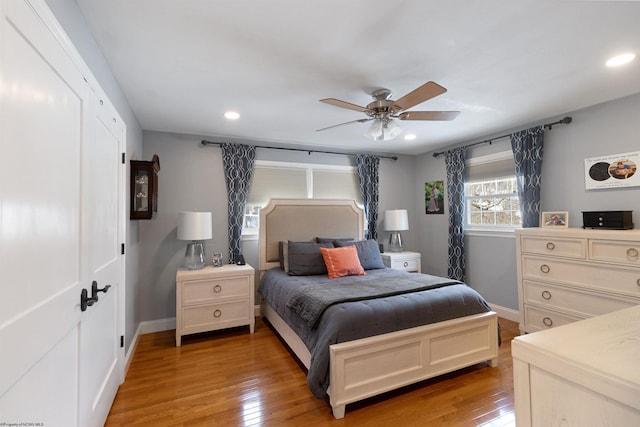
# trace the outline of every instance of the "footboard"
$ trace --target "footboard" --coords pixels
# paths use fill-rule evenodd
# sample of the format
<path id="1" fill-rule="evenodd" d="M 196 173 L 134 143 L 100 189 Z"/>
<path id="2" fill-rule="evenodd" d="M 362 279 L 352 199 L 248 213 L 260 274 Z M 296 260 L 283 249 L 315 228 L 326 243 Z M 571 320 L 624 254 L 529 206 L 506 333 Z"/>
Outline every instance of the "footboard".
<path id="1" fill-rule="evenodd" d="M 330 401 L 335 418 L 344 418 L 346 404 L 353 402 L 478 363 L 488 361 L 493 367 L 497 366 L 498 346 L 497 313 L 489 312 L 419 327 L 330 346 L 331 367 L 330 390 Z"/>

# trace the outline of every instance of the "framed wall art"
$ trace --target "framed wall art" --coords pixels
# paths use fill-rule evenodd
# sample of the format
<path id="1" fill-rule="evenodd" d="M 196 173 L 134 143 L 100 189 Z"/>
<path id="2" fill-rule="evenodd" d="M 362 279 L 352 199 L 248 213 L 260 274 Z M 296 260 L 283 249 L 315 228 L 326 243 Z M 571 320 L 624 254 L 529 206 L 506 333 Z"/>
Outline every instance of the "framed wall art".
<path id="1" fill-rule="evenodd" d="M 617 154 L 585 159 L 585 186 L 587 190 L 625 187 L 640 186 L 640 174 L 636 172 L 640 161 L 640 152 L 627 153 Z"/>
<path id="2" fill-rule="evenodd" d="M 541 227 L 568 227 L 569 222 L 568 217 L 568 211 L 555 211 L 553 212 L 542 212 L 541 217 Z"/>
<path id="3" fill-rule="evenodd" d="M 425 183 L 425 214 L 444 214 L 444 181 L 432 181 Z"/>

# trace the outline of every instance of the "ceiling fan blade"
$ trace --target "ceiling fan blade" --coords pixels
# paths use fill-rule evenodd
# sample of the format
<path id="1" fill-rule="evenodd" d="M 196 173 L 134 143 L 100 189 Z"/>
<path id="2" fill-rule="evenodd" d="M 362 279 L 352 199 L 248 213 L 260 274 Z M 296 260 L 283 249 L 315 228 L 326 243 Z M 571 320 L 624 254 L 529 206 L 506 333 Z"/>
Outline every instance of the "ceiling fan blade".
<path id="1" fill-rule="evenodd" d="M 391 105 L 391 109 L 398 111 L 402 111 L 442 94 L 448 90 L 433 81 L 429 81 L 396 101 Z"/>
<path id="2" fill-rule="evenodd" d="M 322 131 L 333 128 L 337 127 L 354 123 L 364 123 L 368 121 L 373 120 L 373 118 L 368 118 L 364 119 L 360 119 L 347 122 L 335 125 L 330 126 L 323 128 L 315 130 L 317 131 Z"/>
<path id="3" fill-rule="evenodd" d="M 418 120 L 441 121 L 449 121 L 454 119 L 461 113 L 458 111 L 412 111 L 408 112 L 403 112 L 396 117 L 401 120 Z"/>
<path id="4" fill-rule="evenodd" d="M 320 102 L 321 102 L 335 106 L 352 110 L 363 112 L 369 111 L 367 108 L 354 104 L 343 101 L 333 98 L 328 98 L 324 99 L 321 99 Z"/>

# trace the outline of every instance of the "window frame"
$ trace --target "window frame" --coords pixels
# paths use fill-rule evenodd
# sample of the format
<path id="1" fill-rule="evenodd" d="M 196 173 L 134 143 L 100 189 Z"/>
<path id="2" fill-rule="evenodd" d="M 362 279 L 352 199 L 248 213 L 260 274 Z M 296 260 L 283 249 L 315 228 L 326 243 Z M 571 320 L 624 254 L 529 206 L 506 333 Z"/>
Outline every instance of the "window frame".
<path id="1" fill-rule="evenodd" d="M 357 168 L 354 166 L 308 163 L 262 160 L 256 160 L 254 164 L 255 168 L 261 167 L 270 168 L 278 168 L 296 170 L 305 170 L 306 184 L 306 199 L 314 199 L 313 189 L 314 191 L 314 171 L 332 171 L 355 174 L 357 180 Z M 243 218 L 243 225 L 241 235 L 241 240 L 257 240 L 259 233 L 259 210 L 265 206 L 259 203 L 247 203 L 245 206 L 245 212 Z M 248 210 L 257 211 L 257 227 L 246 228 L 247 219 L 247 215 L 255 215 L 253 214 L 247 214 Z M 359 207 L 363 208 L 358 191 L 356 202 Z"/>
<path id="2" fill-rule="evenodd" d="M 495 176 L 482 178 L 471 180 L 465 179 L 465 211 L 464 226 L 466 235 L 477 235 L 486 236 L 490 235 L 498 237 L 515 237 L 515 230 L 521 228 L 521 224 L 510 224 L 506 225 L 490 224 L 471 224 L 471 216 L 470 201 L 479 198 L 488 198 L 501 197 L 518 198 L 517 187 L 517 180 L 514 163 L 514 171 L 512 175 L 505 175 L 497 172 Z M 514 191 L 511 193 L 500 193 L 495 195 L 491 195 L 478 197 L 469 195 L 469 187 L 475 183 L 505 179 L 505 178 L 514 179 Z M 506 160 L 513 159 L 513 155 L 512 151 L 504 151 L 488 155 L 467 159 L 466 164 L 467 167 L 472 167 L 476 165 L 489 165 L 492 163 L 504 162 Z"/>

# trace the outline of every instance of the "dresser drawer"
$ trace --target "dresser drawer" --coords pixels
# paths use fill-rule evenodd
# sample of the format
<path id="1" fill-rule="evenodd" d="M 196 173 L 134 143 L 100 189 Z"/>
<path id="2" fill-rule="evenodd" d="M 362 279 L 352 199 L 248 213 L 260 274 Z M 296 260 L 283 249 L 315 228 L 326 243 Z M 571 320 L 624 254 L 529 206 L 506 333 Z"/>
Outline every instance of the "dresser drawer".
<path id="1" fill-rule="evenodd" d="M 521 236 L 521 249 L 522 253 L 540 254 L 581 259 L 586 259 L 587 247 L 587 239 L 577 238 L 525 236 Z"/>
<path id="2" fill-rule="evenodd" d="M 528 256 L 524 255 L 522 259 L 522 275 L 524 279 L 531 279 L 570 284 L 598 289 L 634 297 L 639 299 L 637 303 L 640 303 L 640 270 L 622 267 L 618 267 L 613 271 L 610 266 L 574 262 L 540 257 Z"/>
<path id="3" fill-rule="evenodd" d="M 248 298 L 250 287 L 249 279 L 245 276 L 241 277 L 230 277 L 218 279 L 209 279 L 193 281 L 185 281 L 182 288 L 182 301 L 183 305 L 203 304 L 204 303 L 237 298 Z"/>
<path id="4" fill-rule="evenodd" d="M 595 316 L 630 307 L 640 302 L 622 298 L 614 298 L 599 294 L 586 293 L 578 290 L 525 280 L 523 283 L 525 303 L 545 307 L 556 310 L 572 312 L 579 316 Z"/>
<path id="5" fill-rule="evenodd" d="M 527 332 L 533 332 L 572 323 L 576 321 L 584 319 L 586 317 L 581 317 L 558 313 L 559 312 L 549 311 L 528 305 L 524 305 L 524 311 L 525 323 Z"/>
<path id="6" fill-rule="evenodd" d="M 249 320 L 249 306 L 246 300 L 192 307 L 187 307 L 182 310 L 182 329 L 187 333 L 191 333 L 199 331 L 205 331 L 225 328 L 238 325 L 246 325 Z"/>
<path id="7" fill-rule="evenodd" d="M 614 241 L 590 239 L 589 242 L 589 255 L 590 259 L 601 261 L 619 263 L 630 265 L 639 266 L 640 268 L 640 242 L 636 241 Z"/>

